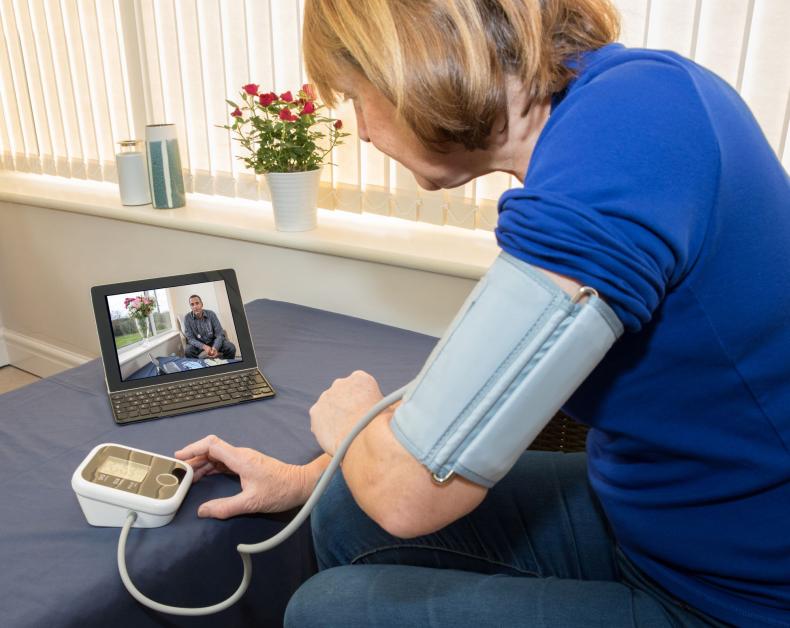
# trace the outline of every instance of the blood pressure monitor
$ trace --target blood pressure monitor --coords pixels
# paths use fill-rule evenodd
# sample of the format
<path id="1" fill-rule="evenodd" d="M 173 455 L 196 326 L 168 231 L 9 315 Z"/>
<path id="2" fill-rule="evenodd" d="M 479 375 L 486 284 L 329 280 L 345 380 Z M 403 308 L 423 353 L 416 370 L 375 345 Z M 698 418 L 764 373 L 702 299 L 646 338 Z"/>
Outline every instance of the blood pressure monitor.
<path id="1" fill-rule="evenodd" d="M 192 482 L 193 471 L 190 466 L 176 459 L 117 444 L 107 443 L 96 446 L 78 467 L 72 477 L 72 487 L 89 524 L 96 526 L 122 527 L 130 511 L 137 512 L 137 517 L 133 527 L 160 527 L 171 521 L 183 500 Z"/>

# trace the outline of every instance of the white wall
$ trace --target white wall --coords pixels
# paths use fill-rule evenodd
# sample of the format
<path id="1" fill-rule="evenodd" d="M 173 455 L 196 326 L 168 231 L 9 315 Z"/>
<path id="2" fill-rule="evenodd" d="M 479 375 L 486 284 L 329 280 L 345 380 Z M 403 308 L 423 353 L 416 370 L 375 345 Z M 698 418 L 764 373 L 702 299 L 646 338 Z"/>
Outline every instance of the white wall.
<path id="1" fill-rule="evenodd" d="M 173 288 L 167 291 L 172 297 L 170 303 L 171 307 L 183 325 L 184 318 L 191 310 L 189 303 L 189 297 L 194 294 L 200 296 L 203 303 L 204 309 L 213 311 L 217 316 L 226 333 L 226 338 L 237 347 L 237 357 L 244 357 L 238 352 L 239 346 L 238 339 L 235 329 L 224 282 L 208 282 L 194 285 Z"/>
<path id="2" fill-rule="evenodd" d="M 11 362 L 33 373 L 47 375 L 100 354 L 89 290 L 94 285 L 222 268 L 235 268 L 245 302 L 264 297 L 317 307 L 439 336 L 476 282 L 427 272 L 125 222 L 54 210 L 0 202 L 0 285 L 2 289 L 2 320 L 15 341 L 8 346 Z"/>

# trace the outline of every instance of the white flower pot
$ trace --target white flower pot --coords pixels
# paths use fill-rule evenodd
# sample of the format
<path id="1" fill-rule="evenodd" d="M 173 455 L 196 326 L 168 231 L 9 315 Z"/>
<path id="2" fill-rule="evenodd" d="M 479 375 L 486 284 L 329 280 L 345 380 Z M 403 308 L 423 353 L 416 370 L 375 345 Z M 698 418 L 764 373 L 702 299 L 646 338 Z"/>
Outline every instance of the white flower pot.
<path id="1" fill-rule="evenodd" d="M 321 168 L 312 171 L 288 173 L 266 173 L 265 178 L 270 189 L 276 229 L 280 231 L 305 231 L 315 228 L 317 220 L 317 203 Z"/>

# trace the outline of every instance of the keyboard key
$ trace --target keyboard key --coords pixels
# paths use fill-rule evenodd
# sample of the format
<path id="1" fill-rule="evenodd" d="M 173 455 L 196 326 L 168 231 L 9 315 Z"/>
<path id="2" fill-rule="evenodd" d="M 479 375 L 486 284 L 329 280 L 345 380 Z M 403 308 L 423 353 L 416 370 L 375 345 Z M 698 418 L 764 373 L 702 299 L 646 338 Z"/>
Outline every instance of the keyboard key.
<path id="1" fill-rule="evenodd" d="M 161 408 L 164 412 L 180 409 L 208 404 L 220 401 L 219 396 L 212 396 L 210 397 L 203 397 L 187 401 L 176 402 L 162 405 Z"/>

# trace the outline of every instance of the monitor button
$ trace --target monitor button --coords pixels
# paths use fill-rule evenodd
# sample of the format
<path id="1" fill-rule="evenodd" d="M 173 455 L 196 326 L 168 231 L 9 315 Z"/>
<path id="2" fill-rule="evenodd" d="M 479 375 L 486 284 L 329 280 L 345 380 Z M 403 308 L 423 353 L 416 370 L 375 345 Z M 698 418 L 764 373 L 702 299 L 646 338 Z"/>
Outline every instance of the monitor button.
<path id="1" fill-rule="evenodd" d="M 173 486 L 179 483 L 179 479 L 175 476 L 169 473 L 163 473 L 156 476 L 156 482 L 162 486 L 167 487 Z"/>

